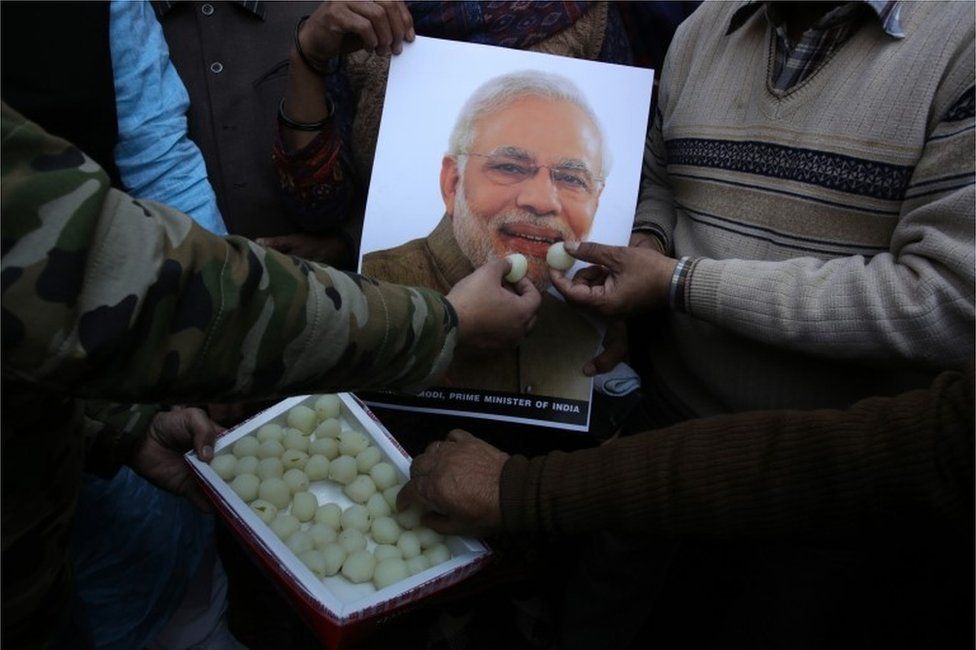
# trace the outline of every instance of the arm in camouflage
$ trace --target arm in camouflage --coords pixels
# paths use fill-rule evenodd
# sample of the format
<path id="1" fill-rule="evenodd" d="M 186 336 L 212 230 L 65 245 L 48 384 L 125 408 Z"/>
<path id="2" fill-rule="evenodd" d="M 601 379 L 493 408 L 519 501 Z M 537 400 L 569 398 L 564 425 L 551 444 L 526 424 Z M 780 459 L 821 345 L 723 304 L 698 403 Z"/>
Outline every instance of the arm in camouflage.
<path id="1" fill-rule="evenodd" d="M 445 298 L 437 293 L 378 282 L 266 250 L 240 237 L 219 238 L 196 226 L 189 217 L 162 205 L 134 199 L 109 187 L 106 175 L 76 148 L 48 134 L 4 105 L 2 111 L 2 341 L 4 374 L 46 389 L 76 396 L 136 402 L 226 400 L 317 391 L 389 387 L 414 390 L 434 380 L 450 363 L 457 334 L 457 316 Z"/>

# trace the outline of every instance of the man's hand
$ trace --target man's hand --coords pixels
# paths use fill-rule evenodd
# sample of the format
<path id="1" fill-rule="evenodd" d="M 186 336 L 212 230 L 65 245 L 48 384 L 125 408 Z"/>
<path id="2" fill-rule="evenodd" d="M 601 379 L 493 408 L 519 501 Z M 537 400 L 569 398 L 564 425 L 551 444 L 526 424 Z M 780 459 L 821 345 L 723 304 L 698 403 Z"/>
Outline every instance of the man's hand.
<path id="1" fill-rule="evenodd" d="M 170 492 L 187 497 L 201 510 L 208 511 L 209 505 L 205 497 L 199 491 L 183 456 L 184 452 L 193 447 L 201 461 L 208 462 L 213 458 L 213 447 L 217 434 L 224 429 L 211 421 L 200 408 L 175 408 L 171 411 L 158 413 L 153 420 L 142 443 L 136 447 L 128 464 L 134 470 L 153 484 Z"/>
<path id="2" fill-rule="evenodd" d="M 462 345 L 481 350 L 513 348 L 523 339 L 535 322 L 536 314 L 541 303 L 541 295 L 528 279 L 524 278 L 514 285 L 514 291 L 502 279 L 510 271 L 510 262 L 504 258 L 488 262 L 457 283 L 446 296 L 457 313 L 459 322 L 459 341 Z"/>
<path id="3" fill-rule="evenodd" d="M 412 17 L 404 2 L 384 0 L 365 1 L 361 0 L 330 0 L 321 3 L 303 26 L 299 36 L 303 51 L 315 61 L 324 63 L 333 57 L 363 49 L 382 55 L 391 53 L 400 54 L 403 40 L 413 41 L 415 36 Z"/>
<path id="4" fill-rule="evenodd" d="M 591 309 L 604 316 L 611 317 L 622 316 L 658 308 L 667 304 L 670 281 L 677 261 L 660 253 L 656 247 L 646 246 L 618 247 L 586 242 L 575 245 L 567 242 L 565 250 L 578 259 L 594 263 L 594 265 L 580 270 L 572 280 L 560 271 L 550 270 L 550 276 L 553 284 L 569 302 Z"/>
<path id="5" fill-rule="evenodd" d="M 499 487 L 502 468 L 510 456 L 462 430 L 452 430 L 445 441 L 432 442 L 423 453 L 415 458 L 411 466 L 411 478 L 398 494 L 397 509 L 402 511 L 414 503 L 428 511 L 423 517 L 423 523 L 439 533 L 483 536 L 493 534 L 501 528 L 501 516 Z"/>

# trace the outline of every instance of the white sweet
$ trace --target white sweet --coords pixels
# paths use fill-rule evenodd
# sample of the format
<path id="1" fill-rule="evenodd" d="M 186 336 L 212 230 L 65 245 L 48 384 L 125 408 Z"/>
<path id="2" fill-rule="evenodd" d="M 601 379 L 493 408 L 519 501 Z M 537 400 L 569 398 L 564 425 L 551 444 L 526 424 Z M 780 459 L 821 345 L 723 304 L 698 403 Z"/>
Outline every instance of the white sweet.
<path id="1" fill-rule="evenodd" d="M 513 283 L 517 283 L 526 275 L 528 267 L 527 257 L 520 253 L 513 253 L 506 256 L 510 263 L 511 267 L 509 271 L 504 278 L 506 282 Z"/>
<path id="2" fill-rule="evenodd" d="M 411 576 L 430 568 L 430 561 L 422 554 L 409 559 L 405 561 L 408 571 Z"/>
<path id="3" fill-rule="evenodd" d="M 303 469 L 308 459 L 308 454 L 302 451 L 295 449 L 286 449 L 282 455 L 281 458 L 283 465 L 286 469 Z"/>
<path id="4" fill-rule="evenodd" d="M 292 449 L 304 452 L 308 452 L 309 443 L 309 439 L 300 431 L 296 429 L 290 429 L 285 434 L 282 443 L 285 449 Z"/>
<path id="5" fill-rule="evenodd" d="M 374 584 L 377 589 L 381 589 L 385 587 L 400 581 L 408 577 L 409 573 L 406 565 L 402 559 L 396 558 L 389 558 L 377 564 L 374 569 L 373 578 Z"/>
<path id="6" fill-rule="evenodd" d="M 260 480 L 255 474 L 240 474 L 233 479 L 230 485 L 234 492 L 238 494 L 247 504 L 256 499 L 258 495 L 258 489 L 260 484 Z"/>
<path id="7" fill-rule="evenodd" d="M 292 499 L 291 512 L 300 522 L 307 522 L 313 519 L 318 507 L 318 503 L 316 497 L 308 491 L 295 493 Z"/>
<path id="8" fill-rule="evenodd" d="M 396 514 L 396 521 L 402 526 L 407 529 L 412 529 L 417 528 L 420 524 L 422 512 L 419 507 L 415 505 L 411 505 L 409 508 Z"/>
<path id="9" fill-rule="evenodd" d="M 269 524 L 272 530 L 280 539 L 285 540 L 289 538 L 293 534 L 300 529 L 301 523 L 293 515 L 287 514 L 280 514 Z"/>
<path id="10" fill-rule="evenodd" d="M 334 503 L 331 503 L 320 506 L 317 510 L 314 519 L 316 523 L 327 525 L 334 529 L 338 530 L 341 526 L 341 522 L 342 510 L 340 506 Z"/>
<path id="11" fill-rule="evenodd" d="M 337 542 L 349 553 L 366 548 L 367 544 L 367 540 L 364 534 L 358 530 L 352 529 L 347 529 L 338 534 Z"/>
<path id="12" fill-rule="evenodd" d="M 370 477 L 365 475 L 358 475 L 355 479 L 344 488 L 345 494 L 356 503 L 363 504 L 369 499 L 369 497 L 376 493 L 376 486 Z"/>
<path id="13" fill-rule="evenodd" d="M 373 551 L 374 557 L 378 563 L 390 558 L 402 559 L 402 553 L 396 546 L 387 544 L 380 544 L 375 547 Z"/>
<path id="14" fill-rule="evenodd" d="M 379 544 L 395 544 L 400 536 L 400 528 L 396 521 L 389 517 L 379 517 L 372 523 L 371 530 L 372 537 Z"/>
<path id="15" fill-rule="evenodd" d="M 239 457 L 235 466 L 235 476 L 239 476 L 245 474 L 256 474 L 259 460 L 254 456 L 245 456 L 243 457 Z"/>
<path id="16" fill-rule="evenodd" d="M 255 455 L 260 459 L 279 459 L 284 452 L 285 449 L 280 442 L 274 440 L 270 440 L 260 444 L 260 445 Z"/>
<path id="17" fill-rule="evenodd" d="M 318 422 L 318 418 L 316 412 L 312 409 L 303 405 L 298 405 L 289 410 L 286 420 L 288 425 L 309 435 L 315 428 Z"/>
<path id="18" fill-rule="evenodd" d="M 404 484 L 398 484 L 387 488 L 382 491 L 383 496 L 392 509 L 396 509 L 396 501 L 397 497 Z"/>
<path id="19" fill-rule="evenodd" d="M 379 449 L 373 446 L 369 446 L 357 455 L 356 456 L 358 470 L 361 474 L 367 472 L 382 459 L 382 454 Z"/>
<path id="20" fill-rule="evenodd" d="M 343 485 L 347 485 L 353 482 L 357 478 L 358 472 L 355 457 L 344 455 L 338 457 L 331 461 L 329 472 L 329 478 Z"/>
<path id="21" fill-rule="evenodd" d="M 326 394 L 319 397 L 314 404 L 314 409 L 319 417 L 323 419 L 328 418 L 337 418 L 340 412 L 341 404 L 340 398 L 336 395 L 332 394 Z"/>
<path id="22" fill-rule="evenodd" d="M 366 449 L 370 442 L 368 437 L 363 433 L 354 429 L 351 429 L 340 432 L 339 436 L 339 452 L 345 455 L 355 456 Z"/>
<path id="23" fill-rule="evenodd" d="M 423 555 L 429 560 L 431 567 L 447 561 L 452 556 L 447 546 L 442 543 L 437 543 L 429 549 L 425 551 Z"/>
<path id="24" fill-rule="evenodd" d="M 234 443 L 232 448 L 234 455 L 238 457 L 251 456 L 255 455 L 260 444 L 258 440 L 253 436 L 245 436 Z"/>
<path id="25" fill-rule="evenodd" d="M 322 549 L 325 545 L 336 541 L 337 537 L 337 531 L 332 527 L 323 523 L 315 523 L 309 528 L 308 533 L 312 538 L 316 548 Z"/>
<path id="26" fill-rule="evenodd" d="M 408 560 L 420 554 L 421 552 L 421 547 L 416 535 L 411 531 L 404 531 L 399 537 L 395 545 L 400 549 L 404 559 Z"/>
<path id="27" fill-rule="evenodd" d="M 278 513 L 278 508 L 270 502 L 261 499 L 257 499 L 250 504 L 250 507 L 255 513 L 265 524 L 269 524 L 274 520 Z"/>
<path id="28" fill-rule="evenodd" d="M 305 472 L 299 469 L 293 468 L 286 471 L 283 476 L 282 479 L 287 485 L 292 494 L 307 491 L 309 486 L 309 480 Z"/>
<path id="29" fill-rule="evenodd" d="M 264 425 L 258 429 L 256 436 L 257 440 L 261 443 L 272 441 L 280 442 L 284 433 L 282 427 L 276 423 L 270 423 Z"/>
<path id="30" fill-rule="evenodd" d="M 319 439 L 326 438 L 337 439 L 341 431 L 341 424 L 339 420 L 335 418 L 327 418 L 315 429 L 314 434 L 315 438 Z"/>
<path id="31" fill-rule="evenodd" d="M 301 530 L 297 530 L 288 537 L 286 544 L 290 550 L 297 555 L 299 555 L 314 548 L 314 544 L 313 540 L 309 534 Z"/>
<path id="32" fill-rule="evenodd" d="M 560 241 L 555 243 L 550 246 L 547 252 L 546 257 L 547 264 L 553 269 L 565 271 L 572 267 L 576 260 L 565 250 L 564 243 Z"/>
<path id="33" fill-rule="evenodd" d="M 304 470 L 310 481 L 324 480 L 328 477 L 330 462 L 326 456 L 317 454 L 309 457 L 305 465 Z"/>
<path id="34" fill-rule="evenodd" d="M 363 533 L 369 530 L 371 521 L 369 513 L 367 509 L 360 505 L 353 505 L 343 511 L 340 519 L 343 530 L 357 530 Z"/>
<path id="35" fill-rule="evenodd" d="M 441 535 L 432 529 L 421 526 L 412 531 L 416 534 L 422 548 L 427 549 L 443 541 L 443 537 Z"/>
<path id="36" fill-rule="evenodd" d="M 328 543 L 320 550 L 325 564 L 324 576 L 332 576 L 339 572 L 347 556 L 345 549 L 339 544 L 334 542 Z"/>
<path id="37" fill-rule="evenodd" d="M 338 446 L 338 442 L 333 438 L 326 437 L 313 439 L 309 444 L 308 454 L 313 455 L 320 455 L 325 456 L 330 461 L 334 459 L 339 455 Z"/>
<path id="38" fill-rule="evenodd" d="M 320 552 L 314 549 L 306 551 L 299 556 L 299 558 L 318 578 L 324 578 L 326 574 L 326 563 L 324 558 Z"/>
<path id="39" fill-rule="evenodd" d="M 264 458 L 259 461 L 257 469 L 257 475 L 263 480 L 270 478 L 280 478 L 284 472 L 284 468 L 280 458 L 274 457 L 276 458 Z"/>
<path id="40" fill-rule="evenodd" d="M 358 550 L 348 555 L 342 566 L 342 575 L 351 582 L 358 584 L 364 583 L 371 580 L 375 566 L 375 561 L 373 555 L 369 552 L 365 550 Z"/>
<path id="41" fill-rule="evenodd" d="M 211 468 L 224 480 L 228 481 L 234 478 L 237 459 L 233 454 L 226 453 L 214 457 L 210 463 Z"/>
<path id="42" fill-rule="evenodd" d="M 365 505 L 371 516 L 374 520 L 380 517 L 386 517 L 392 515 L 392 509 L 386 500 L 383 494 L 379 493 L 375 493 L 369 497 Z"/>
<path id="43" fill-rule="evenodd" d="M 379 462 L 370 469 L 369 474 L 378 489 L 384 490 L 394 485 L 398 482 L 398 476 L 395 468 L 390 463 L 384 462 Z"/>
<path id="44" fill-rule="evenodd" d="M 259 489 L 259 498 L 272 504 L 277 508 L 280 509 L 286 509 L 291 501 L 291 491 L 287 484 L 283 479 L 275 477 L 270 477 L 261 482 Z"/>

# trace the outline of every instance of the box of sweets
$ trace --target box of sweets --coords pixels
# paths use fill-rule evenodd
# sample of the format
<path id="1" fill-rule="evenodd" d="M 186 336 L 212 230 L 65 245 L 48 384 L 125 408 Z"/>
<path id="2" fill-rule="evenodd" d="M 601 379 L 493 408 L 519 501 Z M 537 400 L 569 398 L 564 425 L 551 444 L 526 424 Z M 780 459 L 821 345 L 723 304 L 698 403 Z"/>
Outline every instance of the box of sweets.
<path id="1" fill-rule="evenodd" d="M 330 648 L 341 646 L 365 635 L 370 627 L 411 607 L 474 574 L 488 562 L 491 551 L 477 539 L 453 536 L 443 537 L 420 524 L 420 513 L 414 508 L 398 514 L 395 507 L 396 494 L 408 478 L 411 459 L 370 411 L 351 393 L 288 398 L 224 433 L 216 442 L 214 459 L 208 465 L 189 452 L 186 459 L 218 513 L 234 530 L 293 601 L 300 614 Z"/>

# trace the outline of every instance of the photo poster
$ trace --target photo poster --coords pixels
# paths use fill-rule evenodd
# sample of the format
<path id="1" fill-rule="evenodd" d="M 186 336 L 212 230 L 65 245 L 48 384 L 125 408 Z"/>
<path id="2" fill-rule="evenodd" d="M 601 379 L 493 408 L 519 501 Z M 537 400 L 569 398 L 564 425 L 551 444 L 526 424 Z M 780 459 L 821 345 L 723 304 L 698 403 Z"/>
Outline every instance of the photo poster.
<path id="1" fill-rule="evenodd" d="M 637 204 L 653 78 L 652 70 L 483 45 L 419 37 L 391 62 L 362 235 L 359 267 L 362 274 L 397 283 L 432 288 L 446 294 L 457 279 L 457 255 L 477 266 L 492 256 L 521 251 L 534 261 L 536 276 L 545 278 L 544 254 L 551 242 L 573 237 L 613 245 L 627 245 Z M 567 305 L 555 289 L 546 289 L 536 325 L 517 350 L 470 356 L 459 350 L 442 384 L 418 393 L 370 392 L 360 394 L 368 404 L 398 409 L 514 422 L 568 430 L 588 431 L 593 380 L 582 373 L 582 365 L 598 353 L 605 326 Z M 474 94 L 473 110 L 464 111 L 471 119 L 458 120 Z M 471 128 L 458 128 L 452 150 L 450 141 L 456 122 Z M 577 261 L 570 273 L 586 265 Z"/>

